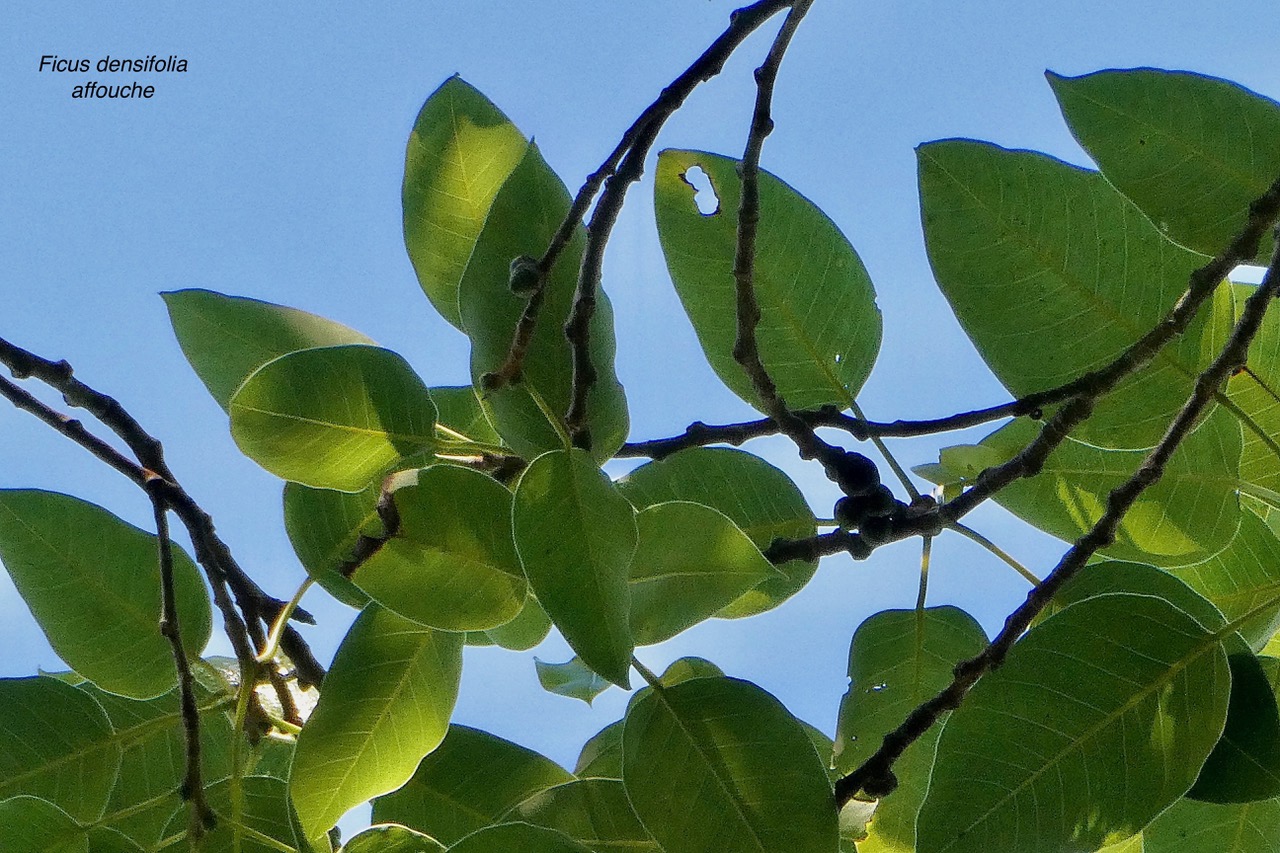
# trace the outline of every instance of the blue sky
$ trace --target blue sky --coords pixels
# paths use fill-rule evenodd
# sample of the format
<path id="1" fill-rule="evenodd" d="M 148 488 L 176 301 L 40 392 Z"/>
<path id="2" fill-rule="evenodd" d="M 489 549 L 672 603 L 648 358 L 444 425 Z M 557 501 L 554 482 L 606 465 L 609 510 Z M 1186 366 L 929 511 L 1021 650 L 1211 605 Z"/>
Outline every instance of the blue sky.
<path id="1" fill-rule="evenodd" d="M 0 335 L 48 357 L 70 359 L 83 380 L 115 396 L 165 443 L 171 467 L 212 515 L 241 562 L 274 593 L 287 598 L 303 576 L 281 529 L 278 482 L 237 453 L 222 414 L 182 359 L 157 292 L 198 286 L 288 304 L 332 317 L 403 353 L 430 385 L 466 381 L 467 341 L 433 313 L 417 284 L 402 243 L 399 198 L 405 140 L 423 99 L 455 71 L 488 94 L 539 147 L 572 190 L 598 165 L 636 114 L 720 32 L 733 5 L 717 0 L 601 4 L 575 1 L 421 2 L 374 4 L 133 4 L 8 3 L 0 33 L 0 271 Z M 1145 65 L 1207 72 L 1280 97 L 1279 24 L 1258 2 L 917 2 L 870 4 L 817 0 L 782 69 L 764 165 L 815 201 L 847 234 L 871 273 L 886 321 L 882 357 L 859 402 L 873 418 L 938 416 L 1007 399 L 958 329 L 931 277 L 919 228 L 913 147 L 936 137 L 970 136 L 1087 163 L 1067 131 L 1042 75 Z M 872 611 L 914 603 L 920 546 L 909 542 L 884 549 L 863 565 L 831 558 L 808 588 L 778 611 L 746 622 L 707 624 L 642 656 L 654 668 L 681 654 L 700 654 L 776 693 L 796 714 L 832 732 L 852 629 Z M 634 439 L 676 434 L 693 420 L 742 420 L 753 416 L 709 371 L 670 286 L 652 222 L 651 184 L 634 187 L 606 262 L 605 284 L 618 316 L 619 373 L 630 398 Z M 491 729 L 571 764 L 585 738 L 620 715 L 626 697 L 614 689 L 588 707 L 538 690 L 531 655 L 472 650 L 455 719 Z M 150 507 L 135 488 L 24 414 L 0 407 L 0 487 L 42 487 L 77 494 L 147 527 Z M 753 92 L 749 73 L 768 47 L 768 27 L 669 123 L 657 146 L 698 148 L 740 156 Z M 1022 581 L 983 551 L 949 536 L 935 545 L 930 603 L 958 603 L 992 630 L 1026 590 Z M 148 75 L 157 92 L 149 101 L 83 103 L 69 98 L 73 85 L 106 76 L 38 72 L 41 55 L 70 57 L 177 55 L 189 60 L 186 74 Z M 5 575 L 0 572 L 0 676 L 60 667 Z M 972 524 L 1042 573 L 1054 562 L 1056 544 L 992 508 L 973 514 Z M 822 517 L 836 496 L 820 472 L 799 465 L 787 445 L 769 440 L 750 447 L 793 473 Z M 354 613 L 316 590 L 304 602 L 322 621 L 308 636 L 326 659 Z M 932 461 L 938 446 L 976 439 L 980 432 L 893 445 L 906 465 Z M 549 661 L 570 657 L 554 639 L 536 653 Z"/>

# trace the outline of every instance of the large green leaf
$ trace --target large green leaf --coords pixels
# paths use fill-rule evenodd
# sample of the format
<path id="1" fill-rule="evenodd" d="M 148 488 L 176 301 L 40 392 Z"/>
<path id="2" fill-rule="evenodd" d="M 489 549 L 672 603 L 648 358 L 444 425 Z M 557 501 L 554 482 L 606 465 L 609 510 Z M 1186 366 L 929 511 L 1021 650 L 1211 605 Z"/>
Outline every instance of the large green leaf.
<path id="1" fill-rule="evenodd" d="M 503 819 L 522 821 L 559 831 L 597 853 L 610 853 L 614 851 L 651 851 L 661 853 L 661 849 L 644 828 L 631 806 L 623 783 L 616 779 L 593 778 L 576 780 L 538 792 L 511 810 Z"/>
<path id="2" fill-rule="evenodd" d="M 485 732 L 454 724 L 438 748 L 423 760 L 409 782 L 393 793 L 377 798 L 372 805 L 374 821 L 399 823 L 428 834 L 448 845 L 496 821 L 512 807 L 538 791 L 570 781 L 573 777 L 562 768 L 539 754 Z"/>
<path id="3" fill-rule="evenodd" d="M 354 548 L 361 535 L 377 536 L 385 532 L 377 510 L 377 505 L 381 492 L 381 484 L 375 483 L 358 492 L 343 492 L 327 489 L 317 489 L 291 482 L 285 484 L 283 491 L 283 507 L 285 528 L 296 555 L 310 577 L 337 599 L 352 607 L 363 608 L 370 600 L 368 595 L 340 571 L 352 557 Z"/>
<path id="4" fill-rule="evenodd" d="M 637 515 L 638 542 L 630 570 L 630 627 L 637 645 L 650 645 L 668 640 L 689 627 L 712 616 L 763 581 L 779 574 L 751 541 L 727 516 L 709 507 L 683 500 L 649 506 Z"/>
<path id="5" fill-rule="evenodd" d="M 725 678 L 695 678 L 670 687 L 649 690 L 628 709 L 623 738 L 623 779 L 629 799 L 648 832 L 667 853 L 746 852 L 832 853 L 838 846 L 837 813 L 827 774 L 801 724 L 773 697 L 749 682 Z"/>
<path id="6" fill-rule="evenodd" d="M 512 495 L 502 484 L 479 472 L 451 465 L 436 465 L 417 472 L 416 483 L 396 489 L 393 498 L 400 523 L 397 533 L 355 571 L 352 580 L 378 603 L 419 624 L 450 631 L 487 630 L 512 620 L 525 604 L 527 586 L 512 537 L 511 520 Z"/>
<path id="7" fill-rule="evenodd" d="M 129 524 L 99 506 L 63 494 L 34 490 L 0 490 L 0 558 L 55 651 L 73 670 L 107 690 L 136 698 L 152 698 L 169 690 L 178 683 L 171 645 L 160 633 L 161 593 L 157 537 Z M 172 545 L 175 597 L 184 647 L 188 656 L 198 656 L 211 636 L 211 612 L 208 594 L 195 564 L 179 546 Z"/>
<path id="8" fill-rule="evenodd" d="M 296 849 L 295 835 L 290 816 L 287 783 L 274 777 L 249 776 L 241 779 L 241 804 L 238 811 L 233 807 L 231 780 L 223 780 L 206 788 L 206 799 L 218 819 L 214 830 L 201 841 L 198 853 L 275 853 Z M 166 838 L 177 838 L 174 842 L 158 849 L 157 853 L 187 853 L 192 846 L 188 838 L 178 835 L 186 829 L 188 817 L 184 809 L 174 815 L 166 831 Z M 239 834 L 241 843 L 236 848 L 234 838 Z"/>
<path id="9" fill-rule="evenodd" d="M 762 359 L 783 398 L 794 409 L 832 404 L 848 408 L 869 375 L 881 345 L 881 320 L 872 283 L 859 257 L 837 226 L 807 198 L 773 175 L 761 171 L 759 185 L 760 213 L 754 272 L 755 293 L 763 316 L 756 333 Z M 760 406 L 750 381 L 732 354 L 736 333 L 736 284 L 733 273 L 741 188 L 737 160 L 700 151 L 668 150 L 660 153 L 655 181 L 655 210 L 659 235 L 670 275 L 708 360 L 722 382 L 751 405 Z M 701 213 L 695 201 L 696 190 L 686 175 L 695 168 L 706 174 L 718 199 L 718 208 L 710 214 Z"/>
<path id="10" fill-rule="evenodd" d="M 522 853 L 592 853 L 589 849 L 557 831 L 521 822 L 511 822 L 488 827 L 475 832 L 447 849 L 452 853 L 511 853 L 516 850 Z"/>
<path id="11" fill-rule="evenodd" d="M 751 453 L 729 448 L 691 448 L 638 467 L 617 483 L 621 492 L 639 509 L 673 500 L 690 501 L 712 507 L 732 519 L 763 552 L 777 538 L 807 538 L 816 534 L 816 520 L 798 487 L 784 472 Z M 818 561 L 793 560 L 777 567 L 783 574 L 765 580 L 717 614 L 724 619 L 753 615 L 775 607 L 803 587 L 813 575 Z"/>
<path id="12" fill-rule="evenodd" d="M 329 828 L 350 808 L 373 797 L 396 789 L 411 777 L 420 760 L 434 749 L 445 735 L 457 692 L 461 669 L 461 635 L 431 630 L 372 603 L 361 613 L 340 646 L 325 681 L 321 698 L 299 737 L 290 778 L 290 792 L 300 822 L 308 838 Z"/>
<path id="13" fill-rule="evenodd" d="M 410 461 L 425 462 L 435 445 L 436 410 L 425 386 L 401 356 L 388 350 L 362 344 L 311 349 L 287 354 L 259 367 L 239 388 L 230 401 L 231 433 L 242 451 L 272 473 L 285 479 L 319 488 L 358 491 L 395 465 L 411 468 Z"/>
<path id="14" fill-rule="evenodd" d="M 150 853 L 146 849 L 124 834 L 114 829 L 103 827 L 91 827 L 86 833 L 89 844 L 89 853 Z"/>
<path id="15" fill-rule="evenodd" d="M 1098 173 L 1081 170 L 1037 153 L 1012 151 L 968 140 L 949 140 L 920 146 L 918 156 L 922 215 L 928 252 L 938 283 L 961 324 L 992 371 L 1015 397 L 1052 388 L 1108 363 L 1159 321 L 1188 285 L 1189 274 L 1206 260 L 1171 243 Z M 1159 354 L 1153 364 L 1129 379 L 1103 400 L 1078 435 L 1105 447 L 1138 448 L 1155 445 L 1175 412 L 1189 396 L 1196 375 L 1212 359 L 1231 326 L 1230 293 L 1223 299 Z"/>
<path id="16" fill-rule="evenodd" d="M 1194 250 L 1211 256 L 1221 252 L 1244 226 L 1251 202 L 1261 196 L 1280 173 L 1280 148 L 1272 142 L 1280 136 L 1280 105 L 1231 82 L 1192 73 L 1143 68 L 1103 71 L 1074 78 L 1046 74 L 1075 137 L 1099 165 L 1107 179 L 1134 202 L 1170 238 Z M 1256 259 L 1264 264 L 1272 254 L 1270 238 L 1261 244 Z"/>
<path id="17" fill-rule="evenodd" d="M 443 853 L 445 846 L 431 837 L 398 825 L 378 825 L 363 831 L 346 842 L 342 849 L 342 853 Z"/>
<path id="18" fill-rule="evenodd" d="M 539 681 L 543 689 L 555 694 L 579 699 L 590 705 L 597 696 L 609 688 L 611 684 L 585 665 L 577 656 L 568 661 L 558 664 L 547 663 L 535 657 L 535 664 Z"/>
<path id="19" fill-rule="evenodd" d="M 471 371 L 478 388 L 481 375 L 498 369 L 504 363 L 526 300 L 509 289 L 510 261 L 520 256 L 541 256 L 570 208 L 570 199 L 563 183 L 547 165 L 535 145 L 531 145 L 494 200 L 459 287 L 458 298 L 463 328 L 471 339 Z M 498 433 L 519 454 L 528 457 L 563 445 L 558 435 L 532 396 L 538 394 L 556 418 L 568 410 L 572 380 L 571 352 L 563 328 L 572 306 L 584 244 L 584 230 L 578 227 L 548 279 L 537 325 L 524 361 L 522 382 L 487 394 L 485 402 Z M 599 462 L 610 458 L 627 437 L 628 417 L 624 393 L 614 374 L 615 345 L 611 307 L 605 294 L 600 293 L 590 329 L 591 359 L 599 378 L 589 394 L 587 411 L 593 442 L 593 453 Z"/>
<path id="20" fill-rule="evenodd" d="M 1215 411 L 1174 452 L 1160 481 L 1144 491 L 1119 525 L 1115 543 L 1102 552 L 1111 558 L 1169 566 L 1186 565 L 1203 561 L 1227 547 L 1236 535 L 1242 514 L 1237 493 L 1240 482 L 1236 472 L 1240 449 L 1240 426 L 1223 411 Z M 1108 492 L 1124 483 L 1147 455 L 1145 451 L 1109 451 L 1068 439 L 1051 454 L 1039 475 L 1013 483 L 996 494 L 994 500 L 1029 523 L 1064 540 L 1075 541 L 1103 515 Z M 1019 418 L 987 437 L 980 443 L 943 449 L 940 470 L 921 473 L 946 473 L 948 482 L 970 484 L 983 469 L 1006 461 L 1034 438 L 1041 425 Z"/>
<path id="21" fill-rule="evenodd" d="M 1090 850 L 1132 835 L 1189 789 L 1225 725 L 1230 681 L 1227 656 L 1215 636 L 1183 612 L 1159 598 L 1116 593 L 1087 599 L 1048 619 L 1017 642 L 1002 667 L 984 676 L 948 720 L 939 740 L 929 789 L 916 825 L 919 853 L 994 851 Z"/>
<path id="22" fill-rule="evenodd" d="M 208 290 L 191 289 L 162 293 L 175 334 L 186 358 L 219 405 L 226 410 L 233 394 L 243 381 L 260 366 L 284 354 L 298 350 L 346 344 L 372 344 L 371 340 L 348 327 L 306 311 L 249 298 L 229 296 Z"/>
<path id="23" fill-rule="evenodd" d="M 0 800 L 18 795 L 30 795 L 47 799 L 77 819 L 89 823 L 102 815 L 117 775 L 121 753 L 120 744 L 112 738 L 112 727 L 102 707 L 89 695 L 68 684 L 50 678 L 38 677 L 17 679 L 0 679 Z"/>
<path id="24" fill-rule="evenodd" d="M 1275 449 L 1275 437 L 1280 434 L 1280 312 L 1268 311 L 1264 316 L 1260 330 L 1250 346 L 1246 370 L 1236 372 L 1230 379 L 1226 388 L 1229 399 L 1272 441 L 1265 440 L 1254 429 L 1245 429 L 1240 469 L 1241 478 L 1246 482 L 1274 492 L 1280 492 L 1280 457 Z M 1238 307 L 1257 289 L 1252 285 L 1233 284 Z"/>
<path id="25" fill-rule="evenodd" d="M 516 543 L 528 580 L 545 610 L 574 650 L 589 667 L 620 686 L 627 687 L 633 644 L 628 625 L 629 597 L 627 573 L 638 538 L 634 510 L 584 450 L 549 451 L 533 461 L 522 475 L 515 490 L 513 518 Z"/>
<path id="26" fill-rule="evenodd" d="M 1143 831 L 1143 853 L 1274 853 L 1280 833 L 1280 799 L 1234 805 L 1221 805 L 1182 800 L 1165 812 Z"/>
<path id="27" fill-rule="evenodd" d="M 405 243 L 420 284 L 436 309 L 449 323 L 461 328 L 458 306 L 458 287 L 498 190 L 524 155 L 528 143 L 506 116 L 482 94 L 456 75 L 445 81 L 424 103 L 408 140 L 402 194 Z"/>
<path id="28" fill-rule="evenodd" d="M 21 796 L 0 801 L 0 849 L 14 853 L 90 853 L 87 835 L 72 817 L 52 803 L 35 797 Z"/>

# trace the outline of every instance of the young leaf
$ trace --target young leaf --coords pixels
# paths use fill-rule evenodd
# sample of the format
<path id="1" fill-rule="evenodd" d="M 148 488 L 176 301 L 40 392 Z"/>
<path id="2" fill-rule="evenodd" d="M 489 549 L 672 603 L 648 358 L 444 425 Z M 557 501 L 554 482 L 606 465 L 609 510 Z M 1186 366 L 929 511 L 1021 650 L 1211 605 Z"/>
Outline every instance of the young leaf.
<path id="1" fill-rule="evenodd" d="M 1180 610 L 1162 600 L 1148 596 L 1117 594 L 1087 599 L 1046 620 L 1016 644 L 1002 667 L 984 676 L 949 719 L 939 739 L 930 786 L 916 825 L 919 853 L 957 853 L 998 850 L 1012 853 L 1064 849 L 1088 850 L 1130 836 L 1185 793 L 1222 732 L 1230 684 L 1226 655 L 1216 637 Z"/>
<path id="2" fill-rule="evenodd" d="M 407 145 L 402 193 L 405 244 L 421 287 L 439 313 L 450 323 L 460 328 L 457 289 L 498 190 L 524 154 L 528 142 L 504 114 L 482 94 L 455 74 L 429 96 L 418 115 Z"/>
<path id="3" fill-rule="evenodd" d="M 691 626 L 710 617 L 761 582 L 778 574 L 747 536 L 728 517 L 709 507 L 684 501 L 675 501 L 650 506 L 637 515 L 638 542 L 630 570 L 630 626 L 636 645 L 650 645 L 668 640 Z"/>
<path id="4" fill-rule="evenodd" d="M 1234 805 L 1221 805 L 1182 800 L 1166 811 L 1143 831 L 1143 853 L 1273 853 L 1280 833 L 1280 800 L 1272 800 Z"/>
<path id="5" fill-rule="evenodd" d="M 117 775 L 121 752 L 119 743 L 112 739 L 112 728 L 103 710 L 88 694 L 52 678 L 37 677 L 17 679 L 0 679 L 0 800 L 23 794 L 45 798 L 75 818 L 88 824 L 102 815 Z"/>
<path id="6" fill-rule="evenodd" d="M 618 482 L 619 491 L 639 510 L 670 501 L 689 501 L 706 505 L 728 516 L 762 551 L 778 538 L 806 538 L 816 534 L 816 520 L 798 487 L 784 472 L 751 453 L 729 448 L 691 448 L 640 466 Z M 769 577 L 716 614 L 723 618 L 742 618 L 772 609 L 803 587 L 814 574 L 818 561 L 793 560 L 777 567 L 782 575 Z"/>
<path id="7" fill-rule="evenodd" d="M 516 544 L 528 580 L 544 609 L 585 664 L 612 682 L 627 688 L 633 644 L 628 625 L 629 600 L 628 571 L 637 540 L 635 512 L 585 451 L 551 451 L 535 459 L 522 475 L 515 490 L 513 519 Z"/>
<path id="8" fill-rule="evenodd" d="M 698 678 L 644 693 L 628 710 L 623 737 L 623 779 L 628 797 L 646 829 L 667 853 L 690 853 L 713 850 L 723 853 L 768 853 L 785 850 L 791 853 L 830 853 L 839 846 L 836 808 L 827 775 L 802 726 L 774 697 L 748 682 L 725 678 Z"/>
<path id="9" fill-rule="evenodd" d="M 1269 141 L 1280 138 L 1280 105 L 1234 83 L 1193 73 L 1140 68 L 1103 71 L 1078 77 L 1064 77 L 1050 72 L 1046 75 L 1073 134 L 1099 166 L 1106 178 L 1131 200 L 1172 240 L 1206 255 L 1217 255 L 1244 226 L 1250 203 L 1264 193 L 1280 172 L 1280 150 Z M 1273 243 L 1267 234 L 1254 260 L 1265 264 L 1270 257 Z"/>
<path id="10" fill-rule="evenodd" d="M 795 409 L 831 405 L 848 408 L 869 375 L 881 345 L 881 320 L 872 283 L 859 257 L 837 226 L 809 200 L 772 174 L 760 172 L 760 216 L 753 282 L 763 318 L 756 332 L 763 362 L 787 403 Z M 760 406 L 750 381 L 732 355 L 736 331 L 736 285 L 733 272 L 741 181 L 736 160 L 704 152 L 668 150 L 659 154 L 654 201 L 659 235 L 670 275 L 711 367 L 729 388 L 752 406 Z M 717 210 L 702 214 L 694 200 L 696 190 L 686 175 L 695 168 L 706 174 L 718 199 Z"/>
<path id="11" fill-rule="evenodd" d="M 447 845 L 452 845 L 463 837 L 496 821 L 511 808 L 537 791 L 570 781 L 573 777 L 562 768 L 539 754 L 485 732 L 453 724 L 439 747 L 423 760 L 408 783 L 393 793 L 374 799 L 373 821 L 399 823 L 429 835 Z"/>
<path id="12" fill-rule="evenodd" d="M 368 595 L 339 571 L 349 560 L 361 535 L 380 535 L 384 529 L 376 509 L 381 492 L 381 484 L 375 483 L 358 492 L 343 492 L 327 489 L 317 489 L 291 482 L 285 484 L 283 491 L 283 505 L 285 529 L 296 554 L 308 575 L 338 600 L 357 609 L 363 608 L 370 600 Z"/>
<path id="13" fill-rule="evenodd" d="M 477 388 L 484 374 L 498 369 L 507 357 L 516 325 L 526 306 L 526 297 L 511 292 L 508 271 L 514 257 L 542 255 L 571 205 L 567 190 L 532 143 L 494 201 L 459 288 L 458 297 L 463 328 L 471 339 L 471 373 Z M 540 396 L 554 417 L 562 417 L 568 408 L 572 383 L 571 351 L 562 329 L 571 309 L 584 245 L 584 230 L 578 227 L 547 281 L 537 325 L 524 361 L 521 383 L 486 394 L 485 403 L 497 431 L 518 454 L 531 458 L 540 452 L 564 446 L 532 394 Z M 628 429 L 626 401 L 613 369 L 615 345 L 612 312 L 606 295 L 600 293 L 590 329 L 591 358 L 598 377 L 588 399 L 588 421 L 593 441 L 592 453 L 599 462 L 610 458 L 625 439 Z"/>
<path id="14" fill-rule="evenodd" d="M 284 355 L 260 367 L 239 388 L 230 401 L 231 432 L 242 452 L 278 477 L 316 487 L 352 492 L 361 490 L 397 464 L 408 468 L 413 460 L 423 463 L 434 447 L 436 410 L 424 384 L 399 354 L 373 346 L 351 345 L 306 350 Z"/>
<path id="15" fill-rule="evenodd" d="M 321 699 L 299 737 L 288 787 L 301 825 L 308 838 L 329 829 L 348 809 L 374 796 L 396 789 L 411 777 L 419 761 L 439 744 L 447 729 L 461 674 L 461 636 L 425 628 L 373 603 L 361 613 L 340 646 L 324 684 Z"/>
<path id="16" fill-rule="evenodd" d="M 395 490 L 393 499 L 400 522 L 398 532 L 356 570 L 352 580 L 378 603 L 417 623 L 448 631 L 472 631 L 493 628 L 512 620 L 525 604 L 527 586 L 511 534 L 511 492 L 483 473 L 451 465 L 435 465 L 417 473 L 416 483 Z"/>
<path id="17" fill-rule="evenodd" d="M 156 697 L 177 685 L 172 647 L 160 633 L 161 597 L 157 537 L 129 524 L 99 506 L 63 494 L 34 490 L 0 490 L 0 558 L 56 653 L 79 674 L 109 691 L 140 699 Z M 178 545 L 172 545 L 174 581 L 182 640 L 188 656 L 198 656 L 211 636 L 211 612 L 208 594 L 195 564 Z"/>
<path id="18" fill-rule="evenodd" d="M 662 853 L 662 849 L 649 835 L 633 810 L 622 782 L 616 779 L 593 778 L 576 780 L 538 792 L 518 805 L 505 816 L 505 820 L 521 821 L 559 831 L 597 853 L 610 853 L 621 850 Z"/>
<path id="19" fill-rule="evenodd" d="M 522 853 L 593 853 L 589 849 L 574 841 L 560 832 L 522 822 L 515 822 L 490 826 L 473 833 L 449 848 L 450 853 L 511 853 L 516 850 Z"/>
<path id="20" fill-rule="evenodd" d="M 397 825 L 372 826 L 353 837 L 343 845 L 342 853 L 442 853 L 446 850 L 445 846 L 431 837 Z"/>
<path id="21" fill-rule="evenodd" d="M 0 801 L 0 849 L 17 853 L 90 853 L 88 838 L 85 831 L 72 817 L 52 803 L 32 796 L 20 796 Z"/>
<path id="22" fill-rule="evenodd" d="M 1241 482 L 1235 472 L 1240 450 L 1240 426 L 1224 412 L 1216 411 L 1189 436 L 1171 458 L 1160 481 L 1144 492 L 1121 522 L 1115 542 L 1101 553 L 1116 559 L 1166 566 L 1185 565 L 1203 561 L 1227 547 L 1236 535 L 1242 513 L 1237 492 Z M 1146 451 L 1110 451 L 1069 439 L 1052 453 L 1038 476 L 1016 482 L 997 493 L 994 500 L 1029 523 L 1066 541 L 1074 541 L 1092 526 L 1104 512 L 1107 494 L 1127 479 L 1146 456 Z M 984 468 L 1010 458 L 1037 435 L 1039 424 L 1019 418 L 988 436 L 979 445 L 947 448 L 941 452 L 941 465 L 958 482 L 971 482 Z"/>
<path id="23" fill-rule="evenodd" d="M 1006 150 L 990 144 L 949 139 L 918 148 L 921 207 L 928 255 L 939 284 L 962 326 L 990 368 L 1015 397 L 1052 388 L 1106 364 L 1158 322 L 1187 287 L 1189 276 L 1206 259 L 1172 244 L 1098 173 L 1085 171 L 1035 153 Z M 1077 436 L 1099 446 L 1130 449 L 1153 446 L 1190 393 L 1195 378 L 1217 352 L 1213 345 L 1225 341 L 1231 315 L 1229 299 L 1197 317 L 1185 333 L 1162 350 L 1153 363 L 1103 399 Z"/>
<path id="24" fill-rule="evenodd" d="M 543 689 L 555 694 L 579 699 L 590 705 L 596 696 L 608 689 L 612 685 L 589 668 L 577 657 L 560 664 L 547 663 L 535 657 L 535 665 L 539 681 Z"/>
<path id="25" fill-rule="evenodd" d="M 188 361 L 215 400 L 225 411 L 233 394 L 243 381 L 260 366 L 284 354 L 305 349 L 346 344 L 373 344 L 363 334 L 328 319 L 297 309 L 249 298 L 229 296 L 208 290 L 190 289 L 162 293 L 179 344 Z"/>
<path id="26" fill-rule="evenodd" d="M 619 720 L 607 726 L 589 739 L 583 747 L 575 764 L 574 774 L 582 778 L 599 778 L 622 779 L 622 741 L 624 720 Z"/>

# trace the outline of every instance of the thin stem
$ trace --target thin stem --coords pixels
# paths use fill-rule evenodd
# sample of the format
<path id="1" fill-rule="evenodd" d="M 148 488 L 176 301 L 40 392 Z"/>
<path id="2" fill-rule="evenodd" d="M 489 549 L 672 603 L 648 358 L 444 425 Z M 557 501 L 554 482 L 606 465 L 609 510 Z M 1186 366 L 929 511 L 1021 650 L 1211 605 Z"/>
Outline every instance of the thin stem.
<path id="1" fill-rule="evenodd" d="M 968 538 L 984 548 L 1007 564 L 1034 586 L 1039 584 L 1041 580 L 1022 564 L 992 541 L 975 530 L 961 523 L 957 522 L 949 525 L 949 528 Z"/>
<path id="2" fill-rule="evenodd" d="M 315 582 L 313 578 L 307 577 L 299 587 L 292 598 L 281 611 L 273 624 L 264 647 L 257 656 L 257 660 L 261 663 L 269 663 L 278 651 L 281 638 L 293 612 L 298 606 L 302 598 Z"/>
<path id="3" fill-rule="evenodd" d="M 642 677 L 653 689 L 661 691 L 663 687 L 658 676 L 650 670 L 633 655 L 631 663 L 634 668 L 639 672 Z"/>
<path id="4" fill-rule="evenodd" d="M 922 549 L 920 575 L 916 607 L 917 611 L 924 610 L 926 601 L 933 536 L 923 536 L 922 541 Z"/>
<path id="5" fill-rule="evenodd" d="M 919 492 L 905 470 L 898 462 L 880 436 L 871 433 L 869 437 L 907 492 L 913 502 L 922 496 Z M 865 423 L 866 418 L 864 413 L 855 401 L 851 401 L 851 410 L 857 418 Z"/>

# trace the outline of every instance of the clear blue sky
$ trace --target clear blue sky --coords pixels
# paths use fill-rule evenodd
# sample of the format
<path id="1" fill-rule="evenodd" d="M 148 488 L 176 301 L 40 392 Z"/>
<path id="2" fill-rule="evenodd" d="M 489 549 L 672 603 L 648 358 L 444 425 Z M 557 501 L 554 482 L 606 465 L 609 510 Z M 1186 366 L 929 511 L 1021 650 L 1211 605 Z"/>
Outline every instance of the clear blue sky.
<path id="1" fill-rule="evenodd" d="M 294 305 L 340 320 L 407 356 L 430 385 L 466 381 L 466 339 L 434 315 L 417 285 L 402 244 L 399 198 L 405 140 L 423 98 L 456 71 L 495 101 L 539 147 L 572 189 L 598 164 L 636 114 L 720 32 L 733 5 L 720 0 L 419 2 L 368 4 L 185 4 L 9 3 L 0 26 L 0 335 L 46 356 L 71 360 L 83 380 L 115 396 L 165 443 L 171 467 L 212 515 L 241 562 L 274 593 L 287 598 L 303 576 L 282 531 L 278 482 L 237 453 L 222 414 L 182 360 L 157 291 L 198 286 Z M 886 323 L 881 361 L 860 401 L 872 418 L 935 416 L 1006 400 L 952 320 L 926 263 L 918 218 L 913 146 L 939 137 L 970 136 L 1086 162 L 1066 130 L 1042 74 L 1149 65 L 1211 73 L 1280 97 L 1279 23 L 1261 2 L 918 2 L 873 4 L 817 0 L 783 67 L 764 164 L 823 207 L 851 239 L 875 280 Z M 888 548 L 863 565 L 831 558 L 806 590 L 775 613 L 745 622 L 707 624 L 641 657 L 654 667 L 682 654 L 700 654 L 776 693 L 796 714 L 832 732 L 851 632 L 872 611 L 913 604 L 920 548 L 911 542 Z M 605 283 L 619 318 L 619 372 L 630 397 L 634 439 L 675 434 L 692 420 L 738 420 L 754 416 L 710 373 L 669 284 L 652 223 L 649 183 L 634 188 L 610 250 Z M 540 692 L 529 655 L 471 650 L 455 720 L 489 728 L 570 764 L 585 738 L 620 715 L 626 697 L 615 689 L 588 707 Z M 142 527 L 150 508 L 138 490 L 26 415 L 0 406 L 0 487 L 48 487 L 99 502 Z M 753 92 L 749 71 L 767 49 L 770 27 L 670 122 L 657 147 L 693 147 L 740 156 Z M 930 603 L 958 603 L 993 629 L 1026 589 L 1017 576 L 967 542 L 946 538 L 935 547 Z M 105 75 L 39 73 L 40 57 L 142 56 L 151 53 L 185 57 L 189 71 L 138 78 L 157 87 L 153 100 L 85 103 L 69 98 L 73 85 Z M 0 572 L 0 676 L 60 667 L 5 575 Z M 995 509 L 983 509 L 972 523 L 1040 572 L 1053 564 L 1055 544 Z M 786 444 L 764 442 L 751 447 L 794 473 L 820 516 L 829 514 L 833 491 L 819 473 L 799 466 Z M 354 613 L 316 591 L 304 602 L 322 621 L 309 635 L 325 659 Z M 975 439 L 980 433 L 893 445 L 906 465 L 932 461 L 939 445 Z M 570 654 L 554 639 L 536 653 L 557 662 Z"/>

